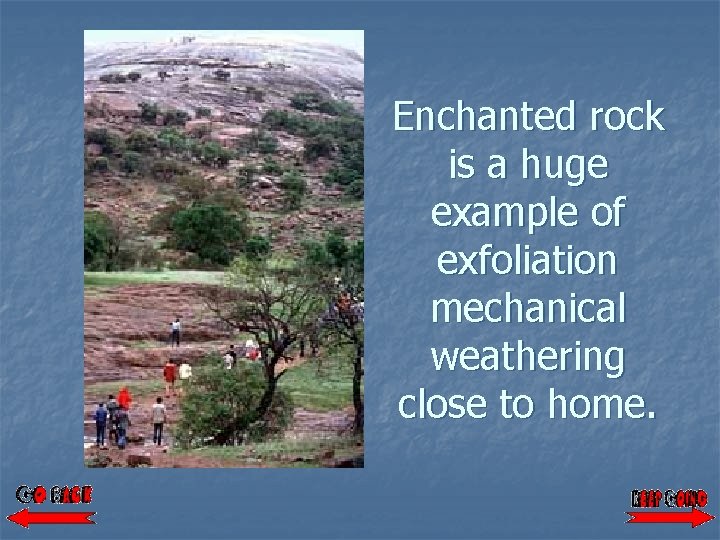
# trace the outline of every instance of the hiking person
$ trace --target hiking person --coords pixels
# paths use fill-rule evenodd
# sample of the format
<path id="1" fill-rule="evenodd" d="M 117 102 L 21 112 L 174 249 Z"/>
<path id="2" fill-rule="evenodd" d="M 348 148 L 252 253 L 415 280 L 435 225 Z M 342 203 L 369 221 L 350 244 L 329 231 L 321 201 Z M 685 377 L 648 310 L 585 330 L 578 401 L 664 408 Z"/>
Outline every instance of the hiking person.
<path id="1" fill-rule="evenodd" d="M 300 358 L 304 358 L 305 352 L 305 337 L 304 335 L 300 337 L 299 346 L 299 354 Z"/>
<path id="2" fill-rule="evenodd" d="M 175 321 L 171 323 L 171 347 L 174 343 L 178 348 L 180 345 L 180 336 L 181 324 L 178 316 Z"/>
<path id="3" fill-rule="evenodd" d="M 163 426 L 166 420 L 166 410 L 162 397 L 157 397 L 155 403 L 152 408 L 153 434 L 153 442 L 160 446 L 162 437 Z"/>
<path id="4" fill-rule="evenodd" d="M 128 411 L 129 411 L 132 400 L 131 396 L 127 388 L 123 386 L 120 391 L 118 395 L 118 403 L 119 407 Z"/>
<path id="5" fill-rule="evenodd" d="M 105 434 L 106 424 L 108 416 L 108 412 L 103 403 L 101 402 L 98 406 L 95 412 L 94 416 L 96 424 L 96 447 L 105 446 Z"/>
<path id="6" fill-rule="evenodd" d="M 169 359 L 164 367 L 163 372 L 165 383 L 166 397 L 170 395 L 170 391 L 172 390 L 173 397 L 175 394 L 175 390 L 174 386 L 176 377 L 176 368 L 174 363 L 172 359 Z"/>
<path id="7" fill-rule="evenodd" d="M 112 394 L 108 396 L 108 400 L 106 408 L 108 413 L 109 429 L 108 438 L 111 443 L 114 435 L 115 439 L 115 442 L 117 442 L 117 425 L 115 415 L 115 413 L 119 407 L 119 405 Z"/>
<path id="8" fill-rule="evenodd" d="M 231 370 L 233 366 L 233 362 L 232 358 L 233 357 L 228 354 L 226 354 L 223 358 L 224 363 L 224 367 L 228 370 Z"/>
<path id="9" fill-rule="evenodd" d="M 318 328 L 314 328 L 311 332 L 310 337 L 311 355 L 313 358 L 317 357 L 319 346 L 319 333 Z"/>
<path id="10" fill-rule="evenodd" d="M 117 426 L 117 444 L 119 449 L 124 449 L 127 443 L 127 432 L 128 428 L 131 424 L 129 415 L 128 410 L 121 406 L 116 412 Z"/>
<path id="11" fill-rule="evenodd" d="M 191 366 L 187 363 L 184 363 L 179 366 L 178 372 L 179 370 L 179 377 L 181 380 L 185 380 L 190 378 L 192 374 L 192 370 Z"/>
<path id="12" fill-rule="evenodd" d="M 232 357 L 232 366 L 234 367 L 236 363 L 237 359 L 237 354 L 235 350 L 234 351 L 234 346 L 232 343 L 229 347 L 229 349 L 226 354 Z"/>

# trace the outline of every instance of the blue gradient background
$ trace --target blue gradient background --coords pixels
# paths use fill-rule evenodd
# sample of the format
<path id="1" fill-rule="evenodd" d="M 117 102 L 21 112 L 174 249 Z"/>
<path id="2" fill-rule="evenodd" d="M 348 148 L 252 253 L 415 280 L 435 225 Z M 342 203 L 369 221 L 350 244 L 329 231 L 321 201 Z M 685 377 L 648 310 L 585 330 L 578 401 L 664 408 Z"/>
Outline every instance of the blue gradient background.
<path id="1" fill-rule="evenodd" d="M 625 525 L 632 488 L 705 488 L 710 494 L 709 513 L 719 510 L 719 342 L 718 3 L 423 3 L 39 2 L 2 2 L 2 113 L 0 363 L 1 386 L 0 503 L 3 517 L 22 508 L 13 496 L 18 485 L 92 483 L 97 525 L 89 527 L 36 526 L 27 531 L 2 520 L 2 538 L 684 538 L 718 538 L 720 518 L 692 531 L 689 525 Z M 357 470 L 86 470 L 82 459 L 83 293 L 82 270 L 82 153 L 83 29 L 294 28 L 364 29 L 366 53 L 366 266 L 367 270 L 366 469 Z M 619 275 L 600 279 L 448 277 L 434 271 L 434 257 L 445 248 L 469 251 L 488 241 L 503 247 L 529 240 L 517 231 L 448 230 L 432 227 L 429 210 L 435 201 L 538 201 L 552 194 L 575 201 L 583 212 L 597 201 L 628 195 L 628 206 L 621 229 L 573 228 L 540 231 L 529 243 L 540 246 L 569 243 L 589 249 L 614 249 L 620 258 Z M 437 107 L 460 98 L 470 103 L 560 105 L 576 98 L 579 127 L 588 125 L 581 113 L 594 106 L 632 106 L 650 99 L 664 108 L 665 133 L 394 133 L 392 100 L 409 99 Z M 626 374 L 614 382 L 597 373 L 435 374 L 428 350 L 433 345 L 497 344 L 520 337 L 537 346 L 582 342 L 626 347 Z M 518 296 L 604 296 L 628 292 L 626 325 L 433 325 L 430 321 L 431 297 L 487 297 L 507 290 Z M 470 181 L 452 184 L 446 180 L 449 147 L 473 153 L 517 155 L 525 144 L 539 153 L 604 153 L 610 161 L 610 178 L 572 189 L 561 184 Z M 643 394 L 656 420 L 548 420 L 546 392 L 551 385 L 563 393 Z M 439 393 L 482 393 L 489 397 L 489 416 L 483 420 L 413 422 L 401 420 L 395 409 L 398 398 L 422 386 Z M 502 388 L 535 396 L 536 414 L 530 421 L 502 420 L 494 398 Z"/>

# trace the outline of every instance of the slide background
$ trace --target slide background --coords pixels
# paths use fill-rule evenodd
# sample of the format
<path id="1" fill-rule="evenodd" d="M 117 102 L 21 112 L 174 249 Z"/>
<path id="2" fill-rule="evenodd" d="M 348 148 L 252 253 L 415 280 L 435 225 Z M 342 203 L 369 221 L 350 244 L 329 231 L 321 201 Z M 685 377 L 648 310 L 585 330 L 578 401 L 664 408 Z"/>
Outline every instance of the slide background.
<path id="1" fill-rule="evenodd" d="M 3 517 L 23 508 L 14 498 L 17 485 L 93 484 L 97 526 L 35 526 L 27 532 L 3 519 L 2 538 L 337 538 L 494 538 L 718 538 L 720 518 L 692 531 L 689 525 L 625 525 L 632 488 L 703 488 L 709 492 L 708 512 L 719 515 L 719 342 L 718 7 L 717 2 L 605 3 L 370 3 L 100 2 L 23 2 L 1 3 L 2 169 L 0 188 L 0 422 L 0 501 Z M 83 29 L 141 29 L 365 29 L 366 62 L 366 468 L 362 470 L 85 470 L 82 457 L 83 300 L 82 259 Z M 558 105 L 577 99 L 578 125 L 587 125 L 581 113 L 593 106 L 634 106 L 649 98 L 666 109 L 662 117 L 667 132 L 574 133 L 394 133 L 392 100 L 405 98 L 437 107 L 460 98 L 469 103 Z M 624 377 L 612 382 L 599 373 L 437 374 L 432 367 L 429 346 L 497 344 L 520 337 L 535 345 L 584 343 L 627 348 Z M 610 296 L 626 290 L 628 323 L 621 325 L 432 325 L 431 297 L 489 297 L 507 290 L 518 296 Z M 531 239 L 516 231 L 438 229 L 429 220 L 434 202 L 542 200 L 552 194 L 576 201 L 582 213 L 596 202 L 627 194 L 628 206 L 621 229 L 545 229 Z M 619 275 L 570 279 L 438 275 L 433 263 L 444 248 L 472 251 L 488 241 L 498 246 L 564 244 L 617 251 Z M 572 189 L 560 183 L 486 182 L 481 177 L 452 185 L 447 179 L 449 147 L 470 153 L 519 155 L 524 144 L 540 153 L 607 155 L 611 177 Z M 656 420 L 547 421 L 546 389 L 552 385 L 562 393 L 643 394 Z M 396 412 L 397 399 L 423 386 L 436 393 L 481 393 L 488 396 L 490 413 L 485 420 L 406 422 Z M 536 397 L 536 419 L 502 420 L 494 398 L 502 388 Z"/>

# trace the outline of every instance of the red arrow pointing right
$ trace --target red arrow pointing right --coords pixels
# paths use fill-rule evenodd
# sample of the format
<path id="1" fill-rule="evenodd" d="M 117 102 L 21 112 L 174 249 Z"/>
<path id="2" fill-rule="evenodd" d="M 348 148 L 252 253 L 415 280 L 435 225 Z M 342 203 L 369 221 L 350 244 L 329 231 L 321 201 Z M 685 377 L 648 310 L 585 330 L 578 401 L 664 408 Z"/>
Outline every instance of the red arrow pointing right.
<path id="1" fill-rule="evenodd" d="M 28 507 L 7 517 L 8 520 L 26 528 L 31 524 L 93 524 L 95 523 L 88 518 L 96 513 L 94 512 L 30 512 Z"/>
<path id="2" fill-rule="evenodd" d="M 701 525 L 715 518 L 716 517 L 694 508 L 689 512 L 656 512 L 652 511 L 642 512 L 625 512 L 632 517 L 626 523 L 691 523 L 693 528 Z"/>

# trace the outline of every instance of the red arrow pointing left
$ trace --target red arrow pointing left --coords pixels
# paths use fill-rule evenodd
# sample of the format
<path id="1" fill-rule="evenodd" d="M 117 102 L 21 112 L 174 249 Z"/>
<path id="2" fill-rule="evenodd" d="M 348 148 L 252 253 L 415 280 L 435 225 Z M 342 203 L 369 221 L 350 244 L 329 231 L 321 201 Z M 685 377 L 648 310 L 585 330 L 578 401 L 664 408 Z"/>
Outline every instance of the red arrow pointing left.
<path id="1" fill-rule="evenodd" d="M 96 523 L 88 518 L 96 513 L 94 512 L 30 512 L 28 507 L 7 517 L 8 520 L 13 522 L 26 528 L 31 524 L 94 524 Z"/>

